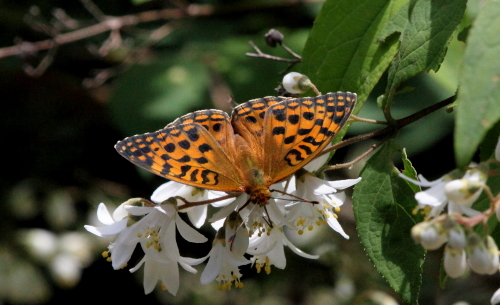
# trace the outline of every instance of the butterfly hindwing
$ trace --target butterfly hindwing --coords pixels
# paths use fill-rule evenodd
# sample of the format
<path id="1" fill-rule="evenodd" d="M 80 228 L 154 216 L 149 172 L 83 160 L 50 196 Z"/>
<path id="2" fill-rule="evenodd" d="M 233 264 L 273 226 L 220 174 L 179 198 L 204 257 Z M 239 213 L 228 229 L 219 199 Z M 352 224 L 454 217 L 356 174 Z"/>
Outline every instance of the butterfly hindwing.
<path id="1" fill-rule="evenodd" d="M 172 124 L 161 130 L 151 133 L 129 137 L 117 143 L 115 148 L 121 155 L 136 165 L 163 177 L 197 187 L 225 191 L 242 191 L 243 187 L 237 170 L 219 144 L 204 126 L 194 123 Z"/>
<path id="2" fill-rule="evenodd" d="M 266 157 L 264 168 L 272 178 L 274 182 L 278 181 L 288 176 L 304 166 L 328 145 L 347 120 L 354 106 L 356 99 L 356 95 L 352 93 L 337 92 L 315 97 L 293 99 L 287 100 L 272 106 L 267 110 L 264 125 L 264 149 Z"/>

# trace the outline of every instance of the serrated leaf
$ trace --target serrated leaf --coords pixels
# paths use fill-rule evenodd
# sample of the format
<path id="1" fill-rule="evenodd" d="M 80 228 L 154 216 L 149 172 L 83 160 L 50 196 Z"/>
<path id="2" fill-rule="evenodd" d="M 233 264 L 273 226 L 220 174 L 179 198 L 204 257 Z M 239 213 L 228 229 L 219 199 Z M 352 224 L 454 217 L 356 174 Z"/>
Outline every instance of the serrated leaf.
<path id="1" fill-rule="evenodd" d="M 391 155 L 395 149 L 389 144 L 384 144 L 376 154 L 368 160 L 361 174 L 362 180 L 354 187 L 353 200 L 353 206 L 358 232 L 365 250 L 377 269 L 384 277 L 392 288 L 397 292 L 405 304 L 417 304 L 422 279 L 421 277 L 425 251 L 420 245 L 416 245 L 410 234 L 411 227 L 418 221 L 416 216 L 412 215 L 412 211 L 417 204 L 414 198 L 414 190 L 398 175 L 398 171 L 391 162 Z"/>
<path id="2" fill-rule="evenodd" d="M 466 167 L 470 162 L 479 145 L 483 140 L 488 130 L 492 128 L 494 124 L 500 120 L 500 62 L 497 57 L 500 52 L 500 36 L 498 32 L 500 25 L 500 1 L 488 1 L 480 11 L 469 32 L 461 73 L 459 80 L 460 85 L 457 99 L 455 133 L 455 153 L 457 165 L 462 168 Z"/>
<path id="3" fill-rule="evenodd" d="M 397 31 L 402 31 L 399 37 L 400 43 L 400 49 L 389 69 L 389 74 L 387 87 L 387 91 L 392 91 L 404 81 L 423 71 L 438 70 L 446 52 L 447 46 L 453 34 L 460 22 L 464 13 L 466 6 L 466 0 L 419 0 L 414 2 L 413 6 L 408 4 L 401 8 L 396 15 L 381 33 L 386 36 L 390 34 L 390 30 Z M 406 19 L 406 24 L 404 24 L 404 19 Z"/>
<path id="4" fill-rule="evenodd" d="M 389 39 L 384 43 L 380 43 L 377 39 L 377 32 L 381 30 L 384 25 L 407 0 L 328 0 L 324 4 L 317 18 L 306 43 L 303 53 L 302 72 L 307 75 L 322 92 L 341 91 L 349 91 L 358 93 L 358 102 L 355 113 L 359 110 L 373 88 L 387 68 L 397 50 L 397 39 Z"/>
<path id="5" fill-rule="evenodd" d="M 402 150 L 402 159 L 404 167 L 404 169 L 402 173 L 406 176 L 414 180 L 418 180 L 416 171 L 412 165 L 411 161 L 408 158 L 405 147 Z M 408 184 L 412 189 L 415 193 L 421 191 L 421 187 L 408 181 L 407 182 Z"/>

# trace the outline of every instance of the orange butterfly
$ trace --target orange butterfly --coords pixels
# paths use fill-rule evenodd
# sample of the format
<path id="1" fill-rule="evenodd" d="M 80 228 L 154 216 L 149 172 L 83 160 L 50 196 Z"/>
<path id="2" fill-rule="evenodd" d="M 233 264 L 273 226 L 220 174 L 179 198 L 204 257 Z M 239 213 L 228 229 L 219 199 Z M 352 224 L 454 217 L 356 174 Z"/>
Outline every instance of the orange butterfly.
<path id="1" fill-rule="evenodd" d="M 196 187 L 227 192 L 244 192 L 250 195 L 249 201 L 264 206 L 271 197 L 270 186 L 286 178 L 304 166 L 326 147 L 346 122 L 356 102 L 357 94 L 348 92 L 338 92 L 314 97 L 300 98 L 268 97 L 251 100 L 234 108 L 231 118 L 224 112 L 219 110 L 202 110 L 182 116 L 159 131 L 129 137 L 117 143 L 114 148 L 124 157 L 136 165 L 163 177 Z"/>

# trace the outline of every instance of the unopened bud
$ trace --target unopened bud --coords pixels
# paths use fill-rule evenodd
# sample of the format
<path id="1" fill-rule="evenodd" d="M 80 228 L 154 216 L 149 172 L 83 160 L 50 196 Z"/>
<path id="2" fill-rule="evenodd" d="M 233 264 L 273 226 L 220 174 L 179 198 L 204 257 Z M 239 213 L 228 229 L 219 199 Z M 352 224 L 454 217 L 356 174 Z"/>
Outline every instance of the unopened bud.
<path id="1" fill-rule="evenodd" d="M 448 182 L 444 189 L 447 199 L 455 203 L 459 204 L 463 206 L 470 207 L 475 200 L 480 196 L 482 189 L 483 183 L 464 179 L 459 179 Z"/>
<path id="2" fill-rule="evenodd" d="M 498 248 L 493 240 L 490 235 L 486 238 L 486 242 L 478 235 L 475 233 L 470 233 L 468 240 L 468 245 L 466 249 L 469 257 L 469 263 L 473 271 L 479 274 L 491 274 L 495 273 L 498 269 L 499 261 L 498 252 Z"/>
<path id="3" fill-rule="evenodd" d="M 272 29 L 265 34 L 265 40 L 268 46 L 275 48 L 277 44 L 280 44 L 281 45 L 283 38 L 284 40 L 284 35 L 280 32 L 278 30 Z"/>
<path id="4" fill-rule="evenodd" d="M 444 269 L 450 278 L 456 278 L 460 276 L 464 273 L 466 267 L 466 254 L 464 249 L 455 249 L 446 245 L 444 255 Z"/>
<path id="5" fill-rule="evenodd" d="M 448 246 L 458 250 L 464 249 L 466 245 L 466 238 L 465 233 L 462 227 L 459 225 L 455 223 L 452 227 L 447 230 L 448 232 Z"/>
<path id="6" fill-rule="evenodd" d="M 290 72 L 284 76 L 282 84 L 283 84 L 283 86 L 287 92 L 295 94 L 299 94 L 304 93 L 311 89 L 312 88 L 312 84 L 309 78 L 305 75 L 301 74 L 297 72 Z"/>
<path id="7" fill-rule="evenodd" d="M 433 250 L 437 249 L 443 245 L 447 241 L 447 237 L 442 227 L 439 223 L 435 222 L 422 222 L 412 227 L 411 234 L 415 241 L 416 242 L 421 244 L 425 249 L 429 250 Z"/>

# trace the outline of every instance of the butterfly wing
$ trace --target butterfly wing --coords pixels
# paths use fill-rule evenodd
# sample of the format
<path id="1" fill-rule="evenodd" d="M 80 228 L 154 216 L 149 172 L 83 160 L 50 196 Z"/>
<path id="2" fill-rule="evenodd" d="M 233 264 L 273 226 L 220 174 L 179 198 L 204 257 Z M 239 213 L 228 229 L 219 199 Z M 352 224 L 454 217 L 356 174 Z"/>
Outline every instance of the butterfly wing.
<path id="1" fill-rule="evenodd" d="M 234 135 L 228 117 L 224 112 L 207 110 L 185 116 L 175 121 L 164 129 L 151 133 L 129 137 L 117 143 L 114 148 L 124 157 L 136 165 L 163 177 L 182 183 L 197 187 L 223 191 L 244 191 L 244 186 L 242 180 L 224 148 L 229 146 Z M 195 120 L 201 120 L 202 116 L 205 121 L 200 124 Z M 214 127 L 219 123 L 220 127 Z M 223 136 L 227 137 L 222 141 Z"/>
<path id="2" fill-rule="evenodd" d="M 270 106 L 266 112 L 264 122 L 264 148 L 265 164 L 264 168 L 271 178 L 273 183 L 282 180 L 304 166 L 326 147 L 346 122 L 356 102 L 356 94 L 348 92 L 337 92 L 315 97 L 291 99 Z"/>
<path id="3" fill-rule="evenodd" d="M 233 109 L 231 123 L 234 129 L 235 133 L 240 135 L 252 146 L 254 151 L 261 154 L 264 146 L 263 139 L 265 113 L 270 106 L 271 106 L 288 99 L 284 97 L 263 97 L 265 98 L 256 99 L 243 103 Z"/>

